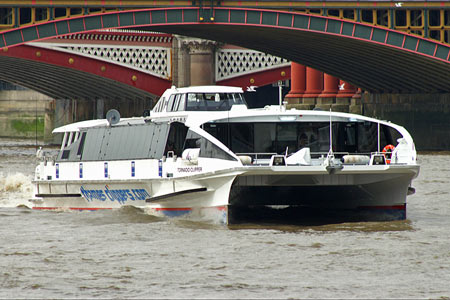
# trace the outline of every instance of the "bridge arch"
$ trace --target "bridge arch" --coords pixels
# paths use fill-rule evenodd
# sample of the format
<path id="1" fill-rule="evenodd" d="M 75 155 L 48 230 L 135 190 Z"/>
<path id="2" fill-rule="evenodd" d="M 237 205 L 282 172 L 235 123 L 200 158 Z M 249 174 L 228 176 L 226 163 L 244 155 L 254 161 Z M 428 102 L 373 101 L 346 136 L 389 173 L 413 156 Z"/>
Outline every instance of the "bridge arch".
<path id="1" fill-rule="evenodd" d="M 148 9 L 114 12 L 52 21 L 7 31 L 0 33 L 0 47 L 5 51 L 11 47 L 29 42 L 58 36 L 109 28 L 131 28 L 186 35 L 229 43 L 279 56 L 309 66 L 345 80 L 370 92 L 417 93 L 450 92 L 450 46 L 401 32 L 340 19 L 292 12 L 256 9 L 218 7 L 211 9 L 204 9 L 196 7 L 180 8 Z"/>
<path id="2" fill-rule="evenodd" d="M 172 84 L 169 79 L 159 77 L 111 62 L 99 60 L 72 53 L 66 53 L 48 48 L 38 47 L 31 44 L 10 48 L 7 56 L 0 56 L 1 67 L 0 72 L 0 79 L 29 88 L 56 99 L 66 98 L 77 99 L 114 99 L 120 97 L 126 99 L 154 99 L 160 96 Z"/>

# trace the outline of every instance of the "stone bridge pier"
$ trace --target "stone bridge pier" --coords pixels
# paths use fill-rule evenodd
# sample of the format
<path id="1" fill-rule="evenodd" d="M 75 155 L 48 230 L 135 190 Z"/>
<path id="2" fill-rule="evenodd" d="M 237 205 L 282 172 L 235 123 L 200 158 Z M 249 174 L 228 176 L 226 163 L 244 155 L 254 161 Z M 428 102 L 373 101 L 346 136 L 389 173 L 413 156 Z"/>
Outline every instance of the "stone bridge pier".
<path id="1" fill-rule="evenodd" d="M 178 87 L 201 85 L 212 85 L 216 83 L 215 72 L 215 53 L 218 43 L 214 41 L 212 41 L 175 35 L 172 47 L 173 55 L 173 71 L 172 84 Z"/>

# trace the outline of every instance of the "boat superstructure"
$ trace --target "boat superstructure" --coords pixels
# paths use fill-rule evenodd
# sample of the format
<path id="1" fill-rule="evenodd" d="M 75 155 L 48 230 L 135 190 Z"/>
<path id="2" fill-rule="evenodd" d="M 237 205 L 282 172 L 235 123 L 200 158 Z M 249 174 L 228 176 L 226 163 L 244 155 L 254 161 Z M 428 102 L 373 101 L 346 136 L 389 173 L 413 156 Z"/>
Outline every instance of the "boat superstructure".
<path id="1" fill-rule="evenodd" d="M 419 167 L 416 162 L 416 149 L 412 138 L 405 128 L 392 123 L 353 114 L 321 111 L 287 110 L 282 106 L 269 106 L 257 109 L 247 109 L 242 88 L 218 86 L 201 86 L 184 88 L 173 87 L 165 92 L 147 117 L 121 118 L 114 111 L 104 120 L 83 121 L 58 128 L 53 131 L 64 135 L 62 144 L 57 156 L 42 155 L 34 178 L 35 193 L 32 202 L 35 209 L 107 209 L 130 205 L 139 207 L 152 214 L 210 219 L 225 223 L 265 216 L 269 212 L 299 218 L 318 212 L 356 216 L 376 215 L 378 219 L 404 219 L 406 215 L 406 196 L 413 191 L 411 181 L 418 175 Z"/>

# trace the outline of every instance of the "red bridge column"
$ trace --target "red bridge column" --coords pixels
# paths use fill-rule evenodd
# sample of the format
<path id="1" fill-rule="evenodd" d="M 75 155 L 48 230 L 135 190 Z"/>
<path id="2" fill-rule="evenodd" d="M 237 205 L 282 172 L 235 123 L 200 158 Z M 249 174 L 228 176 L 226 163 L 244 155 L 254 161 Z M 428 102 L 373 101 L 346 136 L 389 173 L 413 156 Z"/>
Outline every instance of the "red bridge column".
<path id="1" fill-rule="evenodd" d="M 291 89 L 285 97 L 286 101 L 288 101 L 288 104 L 296 104 L 300 103 L 301 98 L 302 98 L 306 88 L 306 66 L 293 62 L 291 62 Z"/>
<path id="2" fill-rule="evenodd" d="M 319 96 L 323 89 L 323 74 L 322 72 L 312 68 L 308 67 L 306 69 L 306 90 L 303 96 L 303 97 L 314 98 Z"/>
<path id="3" fill-rule="evenodd" d="M 313 107 L 316 103 L 316 97 L 318 97 L 321 93 L 323 89 L 323 74 L 322 72 L 312 68 L 308 67 L 306 69 L 306 90 L 303 96 L 303 104 L 313 105 Z"/>
<path id="4" fill-rule="evenodd" d="M 330 108 L 333 104 L 338 93 L 339 89 L 339 80 L 338 78 L 328 74 L 324 73 L 324 89 L 317 100 L 317 106 L 325 110 L 329 110 Z"/>
<path id="5" fill-rule="evenodd" d="M 318 96 L 321 97 L 336 97 L 339 91 L 339 78 L 333 76 L 328 74 L 324 73 L 324 89 L 320 95 Z"/>

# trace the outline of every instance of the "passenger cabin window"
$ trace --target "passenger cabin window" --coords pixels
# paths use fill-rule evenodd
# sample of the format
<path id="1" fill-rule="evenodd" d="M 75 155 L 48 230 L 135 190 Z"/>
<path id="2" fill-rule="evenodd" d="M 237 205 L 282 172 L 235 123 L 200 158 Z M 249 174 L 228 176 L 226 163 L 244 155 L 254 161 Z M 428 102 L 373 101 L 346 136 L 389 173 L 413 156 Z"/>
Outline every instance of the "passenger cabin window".
<path id="1" fill-rule="evenodd" d="M 173 122 L 175 123 L 171 123 L 164 153 L 166 156 L 168 151 L 173 151 L 174 155 L 181 156 L 187 133 L 188 129 L 184 124 L 177 122 Z"/>
<path id="2" fill-rule="evenodd" d="M 200 148 L 199 156 L 207 158 L 214 158 L 226 160 L 236 161 L 236 159 L 231 155 L 207 139 L 192 131 L 188 131 L 185 142 L 184 149 L 193 148 Z"/>
<path id="3" fill-rule="evenodd" d="M 70 160 L 72 156 L 75 156 L 78 151 L 80 143 L 81 143 L 80 134 L 79 132 L 65 132 L 61 149 L 60 153 L 58 154 L 58 158 L 62 160 Z"/>
<path id="4" fill-rule="evenodd" d="M 63 150 L 61 155 L 61 159 L 65 159 L 64 160 L 69 158 L 70 152 L 70 150 Z"/>
<path id="5" fill-rule="evenodd" d="M 81 136 L 81 137 L 77 153 L 78 156 L 81 156 L 82 154 L 85 141 L 86 136 L 86 132 L 83 132 Z"/>
<path id="6" fill-rule="evenodd" d="M 214 136 L 235 153 L 267 153 L 265 154 L 275 153 L 282 154 L 287 153 L 293 153 L 305 147 L 310 147 L 312 154 L 320 155 L 328 152 L 330 145 L 330 128 L 329 122 L 261 122 L 259 123 L 205 123 L 203 126 L 204 130 Z M 332 126 L 333 138 L 333 151 L 340 153 L 363 153 L 367 154 L 377 151 L 378 144 L 377 131 L 377 123 L 369 122 L 334 122 Z M 380 125 L 380 144 L 381 148 L 388 144 L 396 145 L 398 138 L 402 137 L 400 133 L 392 127 Z"/>
<path id="7" fill-rule="evenodd" d="M 152 158 L 150 159 L 160 159 L 163 157 L 169 133 L 169 124 L 165 123 L 154 123 L 150 122 L 145 124 L 122 126 L 103 127 L 91 128 L 81 134 L 79 139 L 65 148 L 61 149 L 58 160 L 77 161 L 119 160 Z M 180 144 L 184 142 L 184 138 L 182 141 L 178 141 L 178 148 L 183 147 Z"/>

